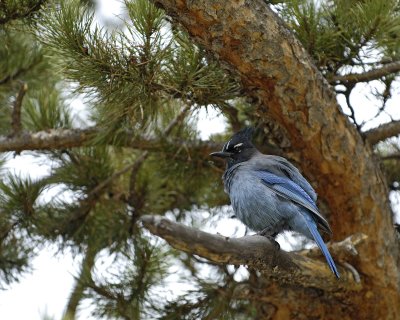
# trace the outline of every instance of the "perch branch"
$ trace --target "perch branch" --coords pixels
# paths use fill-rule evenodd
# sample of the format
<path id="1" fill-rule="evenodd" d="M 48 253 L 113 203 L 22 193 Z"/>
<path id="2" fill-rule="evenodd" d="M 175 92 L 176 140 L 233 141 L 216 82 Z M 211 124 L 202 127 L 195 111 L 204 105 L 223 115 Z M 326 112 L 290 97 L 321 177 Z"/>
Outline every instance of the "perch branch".
<path id="1" fill-rule="evenodd" d="M 354 285 L 353 276 L 350 271 L 340 267 L 341 279 L 338 280 L 334 277 L 324 261 L 309 258 L 301 254 L 277 250 L 275 245 L 264 237 L 255 235 L 238 238 L 231 238 L 212 234 L 168 220 L 169 219 L 159 216 L 146 215 L 141 217 L 141 221 L 146 228 L 152 233 L 166 240 L 172 247 L 190 254 L 194 254 L 200 256 L 218 264 L 223 264 L 246 265 L 254 268 L 279 281 L 288 281 L 303 286 L 311 286 L 323 289 L 328 291 L 335 290 L 346 287 L 350 290 L 357 290 L 360 286 Z"/>

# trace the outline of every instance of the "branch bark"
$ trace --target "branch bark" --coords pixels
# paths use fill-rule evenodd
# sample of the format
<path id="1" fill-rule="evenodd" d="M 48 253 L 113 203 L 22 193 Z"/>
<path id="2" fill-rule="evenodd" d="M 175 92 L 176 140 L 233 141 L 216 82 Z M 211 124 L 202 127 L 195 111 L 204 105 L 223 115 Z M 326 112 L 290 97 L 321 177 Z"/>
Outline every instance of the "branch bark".
<path id="1" fill-rule="evenodd" d="M 388 75 L 400 72 L 400 61 L 390 63 L 386 64 L 380 68 L 375 69 L 362 73 L 352 73 L 345 75 L 341 75 L 332 77 L 329 81 L 331 84 L 346 83 L 351 83 L 368 82 L 374 80 L 376 80 Z"/>
<path id="2" fill-rule="evenodd" d="M 173 247 L 188 253 L 200 256 L 218 264 L 246 265 L 264 272 L 266 276 L 285 283 L 289 278 L 291 283 L 295 283 L 300 286 L 319 288 L 325 291 L 335 291 L 337 295 L 341 289 L 345 295 L 350 291 L 356 291 L 360 289 L 360 285 L 355 283 L 351 272 L 340 267 L 341 280 L 337 280 L 332 274 L 322 256 L 318 255 L 321 260 L 316 260 L 315 249 L 310 255 L 314 257 L 313 259 L 308 258 L 309 250 L 304 250 L 301 254 L 294 252 L 286 252 L 279 249 L 265 237 L 255 235 L 233 238 L 212 234 L 171 221 L 166 218 L 159 216 L 145 215 L 140 219 L 144 226 L 152 233 L 164 239 Z M 337 243 L 335 251 L 347 255 L 350 240 L 346 241 L 346 246 Z M 361 243 L 356 241 L 356 245 Z"/>
<path id="3" fill-rule="evenodd" d="M 364 133 L 364 135 L 367 141 L 372 145 L 374 145 L 388 138 L 399 135 L 400 133 L 400 121 L 391 121 L 393 122 L 386 123 L 379 126 L 375 128 L 369 130 Z"/>
<path id="4" fill-rule="evenodd" d="M 39 150 L 56 150 L 77 147 L 92 146 L 91 141 L 101 129 L 93 127 L 84 129 L 61 129 L 61 128 L 35 132 L 23 132 L 19 135 L 14 137 L 4 136 L 0 136 L 0 152 L 15 152 Z M 143 150 L 156 151 L 161 150 L 165 145 L 164 141 L 153 139 L 146 139 L 135 137 L 133 133 L 128 132 L 124 140 L 119 142 L 120 146 Z M 205 156 L 214 151 L 222 148 L 223 144 L 210 141 L 187 141 L 171 140 L 166 142 L 178 148 L 184 146 L 187 150 L 192 150 Z"/>
<path id="5" fill-rule="evenodd" d="M 12 122 L 11 124 L 12 128 L 12 136 L 15 136 L 19 134 L 22 128 L 21 121 L 21 114 L 22 102 L 25 95 L 28 89 L 28 87 L 26 83 L 22 83 L 19 91 L 15 98 L 14 105 L 13 103 Z"/>
<path id="6" fill-rule="evenodd" d="M 93 128 L 86 129 L 55 129 L 31 133 L 29 132 L 23 132 L 16 136 L 10 137 L 0 136 L 0 152 L 7 152 L 11 151 L 20 152 L 26 150 L 47 150 L 62 149 L 82 146 L 92 138 L 96 134 L 97 130 Z"/>
<path id="7" fill-rule="evenodd" d="M 341 112 L 332 89 L 317 69 L 300 43 L 279 18 L 262 0 L 221 2 L 213 0 L 186 1 L 182 0 L 152 0 L 164 9 L 173 19 L 183 25 L 197 42 L 217 58 L 240 79 L 247 95 L 254 101 L 256 114 L 261 122 L 268 117 L 278 123 L 289 140 L 291 157 L 299 163 L 304 173 L 315 186 L 320 197 L 320 206 L 327 209 L 335 239 L 341 239 L 361 231 L 369 237 L 367 243 L 360 246 L 360 257 L 354 266 L 369 279 L 363 294 L 374 292 L 366 307 L 365 303 L 356 304 L 357 297 L 353 297 L 355 315 L 376 318 L 400 318 L 400 310 L 394 308 L 400 301 L 399 247 L 393 229 L 391 213 L 387 198 L 388 191 L 381 172 L 374 158 L 369 144 L 365 144 L 361 136 Z"/>
<path id="8" fill-rule="evenodd" d="M 95 264 L 97 252 L 92 250 L 93 249 L 88 248 L 85 254 L 81 264 L 81 268 L 79 276 L 75 283 L 71 293 L 69 297 L 68 303 L 62 319 L 65 320 L 72 320 L 76 319 L 76 316 L 78 309 L 79 304 L 83 297 L 85 288 L 91 283 L 91 271 Z"/>

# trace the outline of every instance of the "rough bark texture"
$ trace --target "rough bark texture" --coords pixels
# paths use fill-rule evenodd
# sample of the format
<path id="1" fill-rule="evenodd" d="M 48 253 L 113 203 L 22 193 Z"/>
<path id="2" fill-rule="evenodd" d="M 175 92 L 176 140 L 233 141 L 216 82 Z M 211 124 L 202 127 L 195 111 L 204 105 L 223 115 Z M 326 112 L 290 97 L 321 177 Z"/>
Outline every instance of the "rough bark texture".
<path id="1" fill-rule="evenodd" d="M 268 116 L 280 125 L 290 142 L 291 157 L 299 163 L 303 172 L 311 181 L 319 194 L 321 207 L 328 217 L 336 240 L 361 232 L 367 235 L 369 240 L 359 247 L 359 257 L 349 262 L 361 273 L 362 290 L 357 295 L 339 289 L 335 299 L 324 300 L 324 291 L 312 295 L 298 287 L 289 293 L 280 282 L 267 284 L 275 289 L 264 293 L 264 297 L 272 301 L 277 311 L 273 319 L 300 318 L 318 315 L 326 318 L 399 319 L 399 246 L 396 240 L 384 179 L 374 160 L 370 147 L 340 111 L 335 96 L 328 83 L 314 66 L 310 58 L 301 45 L 272 10 L 261 0 L 223 2 L 212 0 L 186 1 L 181 0 L 152 0 L 163 8 L 171 17 L 184 26 L 195 40 L 226 65 L 242 82 L 248 96 L 252 98 L 261 121 Z"/>
<path id="2" fill-rule="evenodd" d="M 34 132 L 23 132 L 16 135 L 4 136 L 0 136 L 0 152 L 19 152 L 31 150 L 50 150 L 97 145 L 93 139 L 101 129 L 93 127 L 84 129 L 53 129 Z M 174 140 L 162 141 L 158 139 L 146 139 L 135 136 L 133 132 L 128 132 L 123 140 L 118 141 L 118 146 L 151 151 L 160 151 L 168 145 L 175 149 L 182 148 L 183 144 L 186 149 L 202 155 L 209 160 L 209 154 L 214 151 L 222 148 L 223 143 L 216 143 L 212 141 L 184 141 Z M 116 142 L 109 142 L 112 144 Z"/>
<path id="3" fill-rule="evenodd" d="M 221 264 L 246 265 L 265 272 L 266 277 L 285 282 L 308 288 L 317 288 L 328 292 L 336 292 L 339 288 L 351 291 L 356 291 L 360 289 L 357 274 L 353 274 L 351 269 L 347 270 L 339 266 L 341 277 L 339 281 L 332 273 L 319 250 L 304 250 L 299 253 L 283 251 L 265 237 L 254 235 L 246 236 L 239 238 L 233 238 L 210 234 L 169 220 L 160 216 L 147 216 L 141 216 L 141 221 L 148 230 L 164 239 L 172 246 L 177 249 L 206 258 L 216 263 Z M 344 260 L 351 256 L 358 255 L 356 247 L 367 238 L 361 234 L 347 239 L 330 247 L 332 253 Z"/>
<path id="4" fill-rule="evenodd" d="M 368 130 L 364 134 L 367 140 L 372 144 L 376 144 L 390 137 L 392 137 L 400 134 L 400 121 L 391 121 L 393 122 L 386 123 L 381 125 L 376 128 Z"/>
<path id="5" fill-rule="evenodd" d="M 93 129 L 52 129 L 45 131 L 40 131 L 33 133 L 25 132 L 10 136 L 0 136 L 0 152 L 5 152 L 9 151 L 20 152 L 26 150 L 42 150 L 61 149 L 82 146 L 92 138 L 97 131 Z"/>
<path id="6" fill-rule="evenodd" d="M 339 83 L 347 83 L 345 84 L 352 83 L 367 82 L 379 79 L 385 76 L 400 72 L 400 61 L 389 63 L 380 68 L 375 69 L 362 73 L 353 73 L 339 76 L 335 76 L 330 79 L 330 83 L 334 84 Z"/>

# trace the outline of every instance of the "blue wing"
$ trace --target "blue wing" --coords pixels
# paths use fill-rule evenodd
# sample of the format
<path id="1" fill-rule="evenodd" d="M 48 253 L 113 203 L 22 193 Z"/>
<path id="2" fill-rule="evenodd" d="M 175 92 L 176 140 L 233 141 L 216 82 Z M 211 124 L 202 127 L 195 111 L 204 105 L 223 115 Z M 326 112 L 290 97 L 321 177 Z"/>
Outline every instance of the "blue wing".
<path id="1" fill-rule="evenodd" d="M 326 246 L 318 231 L 315 223 L 310 216 L 306 215 L 303 215 L 305 219 L 307 226 L 313 237 L 318 246 L 325 257 L 326 260 L 331 270 L 335 275 L 338 279 L 340 276 L 333 259 L 330 254 L 327 247 Z"/>
<path id="2" fill-rule="evenodd" d="M 315 220 L 320 224 L 324 231 L 331 232 L 328 224 L 325 219 L 321 216 L 315 203 L 308 193 L 297 184 L 288 178 L 278 176 L 270 172 L 258 169 L 257 174 L 269 189 L 279 195 L 301 206 L 306 209 L 316 218 Z M 303 214 L 307 227 L 324 256 L 330 268 L 337 278 L 340 277 L 339 273 L 331 256 L 326 246 L 317 229 L 316 223 L 309 214 Z"/>
<path id="3" fill-rule="evenodd" d="M 266 168 L 261 168 L 262 170 L 266 170 L 271 172 L 279 176 L 288 178 L 299 186 L 309 195 L 315 203 L 317 196 L 314 190 L 307 180 L 303 177 L 297 168 L 286 159 L 282 157 L 270 155 L 267 155 L 268 159 L 273 162 L 273 167 L 278 171 L 271 171 Z"/>
<path id="4" fill-rule="evenodd" d="M 297 204 L 308 210 L 313 215 L 323 231 L 330 233 L 332 233 L 329 227 L 328 223 L 325 219 L 319 212 L 317 207 L 314 201 L 306 191 L 292 180 L 288 178 L 279 176 L 270 172 L 263 170 L 259 170 L 255 172 L 262 181 L 270 190 L 284 198 Z"/>

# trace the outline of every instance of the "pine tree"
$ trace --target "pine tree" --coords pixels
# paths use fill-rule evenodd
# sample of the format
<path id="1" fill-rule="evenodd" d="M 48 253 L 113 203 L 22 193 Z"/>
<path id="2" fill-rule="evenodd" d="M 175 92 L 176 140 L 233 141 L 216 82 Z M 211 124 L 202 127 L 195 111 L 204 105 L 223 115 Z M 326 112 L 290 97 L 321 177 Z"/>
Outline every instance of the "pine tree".
<path id="1" fill-rule="evenodd" d="M 125 1 L 126 12 L 121 18 L 119 27 L 108 28 L 95 19 L 95 2 L 72 0 L 67 1 L 19 0 L 0 3 L 0 101 L 0 170 L 10 156 L 29 153 L 52 165 L 44 177 L 21 176 L 4 169 L 0 171 L 0 284 L 5 287 L 30 270 L 30 263 L 39 248 L 51 243 L 82 256 L 82 264 L 64 314 L 64 319 L 76 319 L 79 303 L 84 299 L 91 301 L 97 318 L 116 319 L 222 319 L 359 318 L 394 319 L 399 316 L 399 241 L 392 224 L 392 216 L 387 200 L 388 187 L 398 189 L 398 148 L 396 142 L 385 140 L 400 133 L 399 121 L 393 121 L 368 131 L 368 122 L 360 121 L 352 98 L 365 82 L 372 87 L 363 87 L 365 96 L 373 96 L 378 106 L 376 118 L 386 113 L 396 90 L 396 76 L 400 71 L 399 54 L 400 18 L 398 1 L 313 1 L 309 0 L 236 2 L 149 0 Z M 224 164 L 211 162 L 207 154 L 220 148 L 230 134 L 247 124 L 256 127 L 255 141 L 264 152 L 282 155 L 296 163 L 318 190 L 321 210 L 330 220 L 334 234 L 332 252 L 339 262 L 343 280 L 336 282 L 313 249 L 290 254 L 281 251 L 276 254 L 267 239 L 245 237 L 235 240 L 195 230 L 216 219 L 201 212 L 223 212 L 228 202 L 220 182 Z M 203 142 L 196 128 L 196 115 L 201 109 L 217 109 L 227 120 L 226 132 Z M 76 97 L 83 99 L 88 115 L 77 119 L 69 103 Z M 106 273 L 97 272 L 94 264 L 101 254 L 115 259 Z M 182 293 L 171 292 L 173 274 L 189 288 Z M 344 117 L 336 101 L 336 97 L 344 97 Z M 57 194 L 49 200 L 48 193 Z"/>

